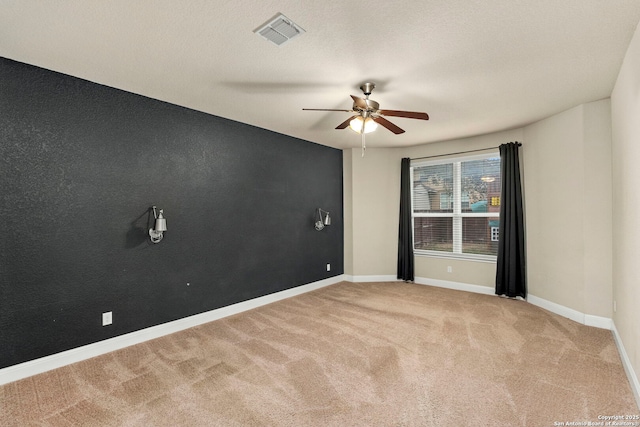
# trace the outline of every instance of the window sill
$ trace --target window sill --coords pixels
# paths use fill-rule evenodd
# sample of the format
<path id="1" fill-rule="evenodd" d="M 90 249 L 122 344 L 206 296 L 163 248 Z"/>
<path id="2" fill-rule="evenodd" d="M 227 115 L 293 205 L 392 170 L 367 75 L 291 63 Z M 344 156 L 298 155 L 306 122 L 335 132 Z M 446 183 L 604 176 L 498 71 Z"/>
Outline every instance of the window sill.
<path id="1" fill-rule="evenodd" d="M 464 254 L 449 253 L 443 252 L 434 251 L 418 250 L 414 250 L 414 255 L 422 257 L 440 258 L 447 259 L 454 259 L 459 260 L 479 262 L 490 263 L 497 263 L 497 257 L 488 255 Z"/>

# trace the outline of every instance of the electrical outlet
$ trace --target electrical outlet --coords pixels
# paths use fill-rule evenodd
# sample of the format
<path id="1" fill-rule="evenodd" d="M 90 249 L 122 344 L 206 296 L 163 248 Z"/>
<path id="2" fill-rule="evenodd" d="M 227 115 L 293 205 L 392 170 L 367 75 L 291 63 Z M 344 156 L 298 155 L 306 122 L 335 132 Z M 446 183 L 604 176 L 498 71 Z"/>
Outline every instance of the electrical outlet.
<path id="1" fill-rule="evenodd" d="M 112 325 L 112 313 L 111 311 L 109 312 L 102 313 L 102 326 Z"/>
<path id="2" fill-rule="evenodd" d="M 326 271 L 330 271 L 331 270 L 331 266 L 330 263 L 327 263 L 326 266 Z"/>
<path id="3" fill-rule="evenodd" d="M 448 266 L 447 268 L 447 272 L 450 273 L 452 273 L 452 266 Z"/>

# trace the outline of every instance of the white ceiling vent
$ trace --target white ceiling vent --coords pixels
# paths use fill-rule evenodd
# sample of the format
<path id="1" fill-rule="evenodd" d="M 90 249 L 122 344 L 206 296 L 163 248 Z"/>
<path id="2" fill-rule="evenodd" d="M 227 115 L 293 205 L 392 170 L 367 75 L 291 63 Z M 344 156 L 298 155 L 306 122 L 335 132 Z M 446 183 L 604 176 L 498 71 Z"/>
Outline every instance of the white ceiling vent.
<path id="1" fill-rule="evenodd" d="M 295 37 L 304 33 L 306 31 L 282 14 L 278 14 L 265 24 L 254 31 L 256 33 L 277 45 L 281 45 Z"/>

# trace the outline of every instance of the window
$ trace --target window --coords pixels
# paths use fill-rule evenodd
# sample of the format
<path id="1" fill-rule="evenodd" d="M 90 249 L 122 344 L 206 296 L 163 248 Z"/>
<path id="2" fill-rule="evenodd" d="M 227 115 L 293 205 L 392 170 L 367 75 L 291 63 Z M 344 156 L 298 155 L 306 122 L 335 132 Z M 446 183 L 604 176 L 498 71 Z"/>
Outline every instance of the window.
<path id="1" fill-rule="evenodd" d="M 412 208 L 414 247 L 416 253 L 445 256 L 493 260 L 497 254 L 499 234 L 499 220 L 501 184 L 500 179 L 500 157 L 495 153 L 461 158 L 423 162 L 413 162 L 411 167 L 412 189 Z"/>

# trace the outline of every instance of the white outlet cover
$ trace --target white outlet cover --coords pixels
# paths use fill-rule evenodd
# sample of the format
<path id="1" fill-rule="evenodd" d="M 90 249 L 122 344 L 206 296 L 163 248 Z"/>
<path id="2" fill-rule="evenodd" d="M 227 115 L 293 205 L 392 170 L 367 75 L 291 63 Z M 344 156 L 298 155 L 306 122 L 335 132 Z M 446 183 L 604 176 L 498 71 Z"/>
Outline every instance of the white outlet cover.
<path id="1" fill-rule="evenodd" d="M 326 270 L 329 271 L 331 270 L 331 266 L 328 262 L 326 265 Z"/>
<path id="2" fill-rule="evenodd" d="M 112 323 L 112 312 L 104 312 L 106 313 L 102 313 L 102 325 L 104 326 L 111 325 Z"/>

